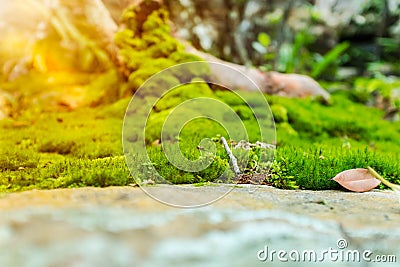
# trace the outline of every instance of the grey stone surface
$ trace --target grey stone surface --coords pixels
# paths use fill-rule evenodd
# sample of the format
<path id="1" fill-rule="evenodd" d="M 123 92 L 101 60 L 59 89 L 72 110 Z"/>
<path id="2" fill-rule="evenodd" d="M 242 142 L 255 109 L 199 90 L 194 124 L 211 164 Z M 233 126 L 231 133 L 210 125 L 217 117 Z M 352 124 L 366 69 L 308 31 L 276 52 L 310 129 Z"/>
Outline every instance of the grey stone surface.
<path id="1" fill-rule="evenodd" d="M 32 191 L 0 195 L 0 266 L 41 266 L 230 266 L 281 266 L 289 264 L 270 258 L 263 262 L 258 259 L 257 254 L 260 250 L 284 250 L 289 252 L 297 249 L 301 254 L 306 250 L 315 250 L 319 260 L 324 250 L 337 250 L 340 256 L 351 250 L 372 250 L 371 260 L 378 254 L 400 256 L 400 205 L 394 192 L 376 190 L 366 193 L 353 193 L 338 191 L 285 191 L 266 186 L 238 186 L 224 197 L 211 205 L 194 209 L 180 209 L 161 204 L 147 195 L 139 188 L 125 187 L 65 189 L 46 191 Z M 184 186 L 187 193 L 185 197 L 201 193 L 208 198 L 218 196 L 227 191 L 229 186 L 211 186 L 202 187 Z M 327 256 L 322 266 L 397 266 L 396 263 L 352 262 L 343 261 L 333 262 Z M 164 194 L 177 194 L 173 186 L 155 186 L 154 190 L 162 190 Z M 294 266 L 316 266 L 314 262 L 295 262 L 288 260 Z M 340 250 L 337 243 L 341 239 L 346 240 L 348 247 Z"/>

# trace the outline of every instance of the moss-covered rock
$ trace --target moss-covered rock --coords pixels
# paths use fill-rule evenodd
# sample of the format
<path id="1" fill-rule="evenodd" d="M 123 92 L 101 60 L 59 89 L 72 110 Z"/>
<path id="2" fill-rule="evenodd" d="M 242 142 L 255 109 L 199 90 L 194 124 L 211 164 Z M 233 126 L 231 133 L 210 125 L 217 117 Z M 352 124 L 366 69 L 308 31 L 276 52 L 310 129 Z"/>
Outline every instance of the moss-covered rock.
<path id="1" fill-rule="evenodd" d="M 171 35 L 170 27 L 168 25 L 168 12 L 163 8 L 156 5 L 152 6 L 151 1 L 144 1 L 143 5 L 133 6 L 127 9 L 122 16 L 122 20 L 125 24 L 126 28 L 117 33 L 115 37 L 115 42 L 120 48 L 120 53 L 130 73 L 129 78 L 129 85 L 126 89 L 132 93 L 138 89 L 145 81 L 153 75 L 174 65 L 181 63 L 192 61 L 199 61 L 201 59 L 184 51 L 184 47 Z M 190 77 L 196 77 L 196 73 Z M 151 7 L 156 9 L 151 11 Z M 170 80 L 170 77 L 165 78 Z"/>
<path id="2" fill-rule="evenodd" d="M 298 136 L 298 135 L 297 131 L 293 129 L 293 128 L 289 123 L 285 122 L 278 124 L 277 127 L 278 132 L 284 132 L 285 135 L 293 137 L 294 136 Z"/>
<path id="3" fill-rule="evenodd" d="M 274 117 L 275 122 L 277 123 L 288 122 L 288 117 L 287 110 L 285 107 L 281 105 L 276 104 L 271 106 L 270 106 L 272 113 Z"/>

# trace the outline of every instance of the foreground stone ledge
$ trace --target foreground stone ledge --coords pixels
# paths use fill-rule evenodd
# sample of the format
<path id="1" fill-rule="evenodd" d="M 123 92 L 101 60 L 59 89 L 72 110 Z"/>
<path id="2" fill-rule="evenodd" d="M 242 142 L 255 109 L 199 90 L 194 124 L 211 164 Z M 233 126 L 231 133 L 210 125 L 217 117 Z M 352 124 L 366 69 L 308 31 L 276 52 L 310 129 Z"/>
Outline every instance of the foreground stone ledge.
<path id="1" fill-rule="evenodd" d="M 0 195 L 0 266 L 14 267 L 71 266 L 105 267 L 116 266 L 209 266 L 213 267 L 230 266 L 236 267 L 253 266 L 310 266 L 310 261 L 295 262 L 260 261 L 256 255 L 262 249 L 293 251 L 315 251 L 320 258 L 323 251 L 331 248 L 339 251 L 352 250 L 371 250 L 376 255 L 395 255 L 400 261 L 400 209 L 397 196 L 391 191 L 373 191 L 362 194 L 338 191 L 281 190 L 266 186 L 243 185 L 235 188 L 228 195 L 211 205 L 193 209 L 174 208 L 160 203 L 146 195 L 139 187 L 86 188 L 33 191 Z M 232 185 L 213 185 L 198 187 L 186 185 L 180 186 L 185 197 L 201 192 L 205 196 L 218 196 L 230 189 Z M 365 262 L 332 261 L 326 258 L 321 264 L 325 266 L 364 266 Z M 177 193 L 173 186 L 156 186 L 152 188 L 164 194 Z M 339 241 L 347 243 L 349 248 L 341 249 L 337 245 Z M 386 263 L 384 266 L 397 266 L 398 263 Z M 367 266 L 383 266 L 371 262 Z"/>
<path id="2" fill-rule="evenodd" d="M 375 190 L 364 193 L 356 193 L 331 190 L 327 191 L 283 190 L 268 186 L 240 185 L 231 189 L 232 185 L 217 185 L 196 187 L 189 185 L 178 186 L 184 189 L 186 194 L 184 197 L 189 197 L 194 193 L 203 195 L 205 199 L 215 199 L 232 189 L 229 193 L 209 206 L 216 209 L 225 208 L 241 210 L 273 210 L 313 217 L 318 219 L 329 220 L 344 224 L 348 227 L 373 227 L 382 228 L 399 226 L 400 218 L 400 206 L 397 195 L 393 191 Z M 179 209 L 161 203 L 150 197 L 137 187 L 119 187 L 97 188 L 82 188 L 47 190 L 36 190 L 0 195 L 0 210 L 8 211 L 38 208 L 70 208 L 83 209 L 98 206 L 124 208 L 142 211 L 163 211 Z M 160 186 L 151 186 L 152 190 L 159 191 L 166 195 L 175 193 L 175 186 L 162 185 Z M 200 207 L 195 209 L 205 209 Z"/>

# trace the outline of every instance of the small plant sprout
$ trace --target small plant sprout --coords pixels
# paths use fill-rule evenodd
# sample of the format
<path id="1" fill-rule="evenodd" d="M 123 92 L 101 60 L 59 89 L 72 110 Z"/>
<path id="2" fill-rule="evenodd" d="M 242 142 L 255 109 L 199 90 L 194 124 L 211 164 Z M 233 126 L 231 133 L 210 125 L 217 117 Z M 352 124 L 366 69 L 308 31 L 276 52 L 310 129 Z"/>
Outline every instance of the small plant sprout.
<path id="1" fill-rule="evenodd" d="M 399 203 L 400 201 L 400 185 L 394 184 L 390 182 L 385 179 L 375 171 L 375 170 L 368 166 L 369 167 L 367 167 L 371 174 L 382 182 L 382 183 L 390 188 L 398 194 L 399 198 Z"/>

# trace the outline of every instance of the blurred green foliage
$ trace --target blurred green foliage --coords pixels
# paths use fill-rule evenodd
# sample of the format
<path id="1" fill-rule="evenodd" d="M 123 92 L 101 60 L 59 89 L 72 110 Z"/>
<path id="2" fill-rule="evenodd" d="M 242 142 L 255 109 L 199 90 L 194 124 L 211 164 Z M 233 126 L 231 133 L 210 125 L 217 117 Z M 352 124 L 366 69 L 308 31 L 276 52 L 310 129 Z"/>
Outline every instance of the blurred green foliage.
<path id="1" fill-rule="evenodd" d="M 301 31 L 296 34 L 292 43 L 285 42 L 279 47 L 271 47 L 271 37 L 266 33 L 260 33 L 258 36 L 258 42 L 252 44 L 254 47 L 264 54 L 264 66 L 261 67 L 267 70 L 275 69 L 281 72 L 290 73 L 294 72 L 307 74 L 316 79 L 321 78 L 332 81 L 335 80 L 336 75 L 339 66 L 342 62 L 340 58 L 350 46 L 350 42 L 344 42 L 337 45 L 323 55 L 312 51 L 307 47 L 314 42 L 314 36 L 306 31 Z"/>
<path id="2" fill-rule="evenodd" d="M 378 93 L 384 98 L 390 100 L 392 97 L 393 90 L 400 88 L 400 79 L 394 78 L 395 77 L 389 78 L 382 76 L 379 78 L 365 78 L 361 77 L 356 79 L 354 83 L 354 90 L 353 94 L 356 100 L 360 101 L 362 103 L 366 103 L 372 99 L 372 93 Z M 398 108 L 400 107 L 398 102 L 400 99 L 393 99 Z"/>

